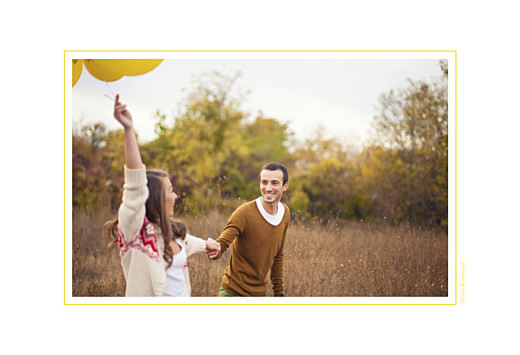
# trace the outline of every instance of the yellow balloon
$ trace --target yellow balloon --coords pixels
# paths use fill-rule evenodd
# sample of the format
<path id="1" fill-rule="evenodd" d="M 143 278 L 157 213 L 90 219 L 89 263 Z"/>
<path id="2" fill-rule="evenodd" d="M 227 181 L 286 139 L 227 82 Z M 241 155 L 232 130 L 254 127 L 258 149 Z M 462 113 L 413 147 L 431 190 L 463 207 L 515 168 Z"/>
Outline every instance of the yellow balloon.
<path id="1" fill-rule="evenodd" d="M 152 70 L 158 66 L 162 61 L 162 59 L 96 59 L 96 63 L 108 72 L 124 76 L 134 76 L 144 74 Z"/>
<path id="2" fill-rule="evenodd" d="M 74 86 L 79 79 L 82 73 L 83 65 L 83 61 L 80 59 L 73 59 L 72 62 L 72 73 L 73 73 L 72 77 L 73 81 L 72 85 L 74 88 Z"/>
<path id="3" fill-rule="evenodd" d="M 123 75 L 117 74 L 105 69 L 99 62 L 103 60 L 93 59 L 84 59 L 83 62 L 86 68 L 91 75 L 100 80 L 108 82 L 119 80 Z"/>

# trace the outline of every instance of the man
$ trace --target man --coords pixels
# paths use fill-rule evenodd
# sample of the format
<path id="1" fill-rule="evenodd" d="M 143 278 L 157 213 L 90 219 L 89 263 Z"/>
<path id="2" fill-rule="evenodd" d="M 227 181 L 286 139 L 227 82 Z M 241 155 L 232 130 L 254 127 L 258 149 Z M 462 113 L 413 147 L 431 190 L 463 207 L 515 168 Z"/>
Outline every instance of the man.
<path id="1" fill-rule="evenodd" d="M 267 296 L 267 276 L 270 270 L 272 288 L 275 296 L 284 296 L 283 279 L 283 250 L 290 219 L 290 212 L 288 206 L 280 202 L 284 192 L 289 186 L 287 169 L 280 163 L 268 163 L 260 171 L 260 186 L 261 196 L 255 200 L 243 204 L 234 211 L 217 241 L 221 246 L 221 251 L 215 256 L 209 256 L 217 260 L 231 245 L 231 254 L 229 264 L 224 273 L 219 292 L 219 296 Z"/>

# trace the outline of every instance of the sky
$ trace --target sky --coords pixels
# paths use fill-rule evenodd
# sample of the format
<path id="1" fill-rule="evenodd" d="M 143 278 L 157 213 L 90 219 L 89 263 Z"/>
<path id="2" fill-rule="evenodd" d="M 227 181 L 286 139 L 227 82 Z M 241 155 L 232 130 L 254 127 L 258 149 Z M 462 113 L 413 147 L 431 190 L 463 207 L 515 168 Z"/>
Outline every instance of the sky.
<path id="1" fill-rule="evenodd" d="M 75 126 L 101 121 L 110 129 L 120 128 L 112 115 L 112 102 L 105 95 L 120 94 L 121 101 L 127 104 L 133 116 L 135 128 L 141 142 L 155 139 L 153 114 L 158 110 L 172 122 L 180 104 L 190 90 L 194 88 L 193 79 L 202 73 L 216 71 L 230 75 L 237 72 L 241 73 L 233 88 L 234 93 L 245 92 L 242 108 L 254 117 L 260 111 L 266 116 L 287 124 L 298 140 L 310 137 L 321 128 L 326 137 L 335 137 L 346 143 L 355 144 L 362 143 L 367 139 L 380 95 L 392 89 L 405 88 L 408 84 L 407 80 L 428 80 L 433 76 L 440 76 L 439 59 L 378 59 L 340 58 L 310 59 L 306 58 L 222 59 L 205 58 L 189 59 L 174 59 L 166 59 L 157 67 L 148 73 L 138 76 L 126 76 L 114 82 L 106 83 L 92 77 L 84 67 L 80 78 L 72 90 L 72 119 Z"/>

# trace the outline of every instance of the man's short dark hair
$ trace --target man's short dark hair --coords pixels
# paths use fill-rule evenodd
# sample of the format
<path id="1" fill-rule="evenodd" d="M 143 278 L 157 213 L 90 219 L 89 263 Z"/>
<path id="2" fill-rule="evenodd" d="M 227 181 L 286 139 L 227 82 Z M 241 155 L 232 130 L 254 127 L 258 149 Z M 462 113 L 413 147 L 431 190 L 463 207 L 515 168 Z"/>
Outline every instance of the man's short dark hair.
<path id="1" fill-rule="evenodd" d="M 289 175 L 288 177 L 288 172 L 287 168 L 283 165 L 279 163 L 275 162 L 272 162 L 265 164 L 262 168 L 260 172 L 261 174 L 261 171 L 266 170 L 272 171 L 281 170 L 283 173 L 283 185 L 285 185 L 288 181 Z"/>

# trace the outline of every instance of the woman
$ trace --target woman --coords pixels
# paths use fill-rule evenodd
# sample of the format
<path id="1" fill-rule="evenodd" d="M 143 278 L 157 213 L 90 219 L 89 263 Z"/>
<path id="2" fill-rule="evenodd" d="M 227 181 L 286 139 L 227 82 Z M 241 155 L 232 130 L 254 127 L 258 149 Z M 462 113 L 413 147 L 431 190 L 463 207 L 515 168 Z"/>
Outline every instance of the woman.
<path id="1" fill-rule="evenodd" d="M 190 254 L 205 251 L 211 256 L 220 250 L 220 244 L 210 238 L 206 241 L 187 234 L 183 223 L 173 221 L 173 208 L 177 197 L 166 172 L 158 170 L 147 171 L 142 162 L 133 126 L 132 115 L 120 101 L 117 94 L 114 107 L 114 117 L 124 127 L 125 145 L 125 165 L 124 169 L 125 179 L 122 201 L 116 219 L 106 223 L 104 227 L 118 242 L 120 256 L 126 282 L 126 296 L 190 296 L 189 276 L 186 261 Z"/>

